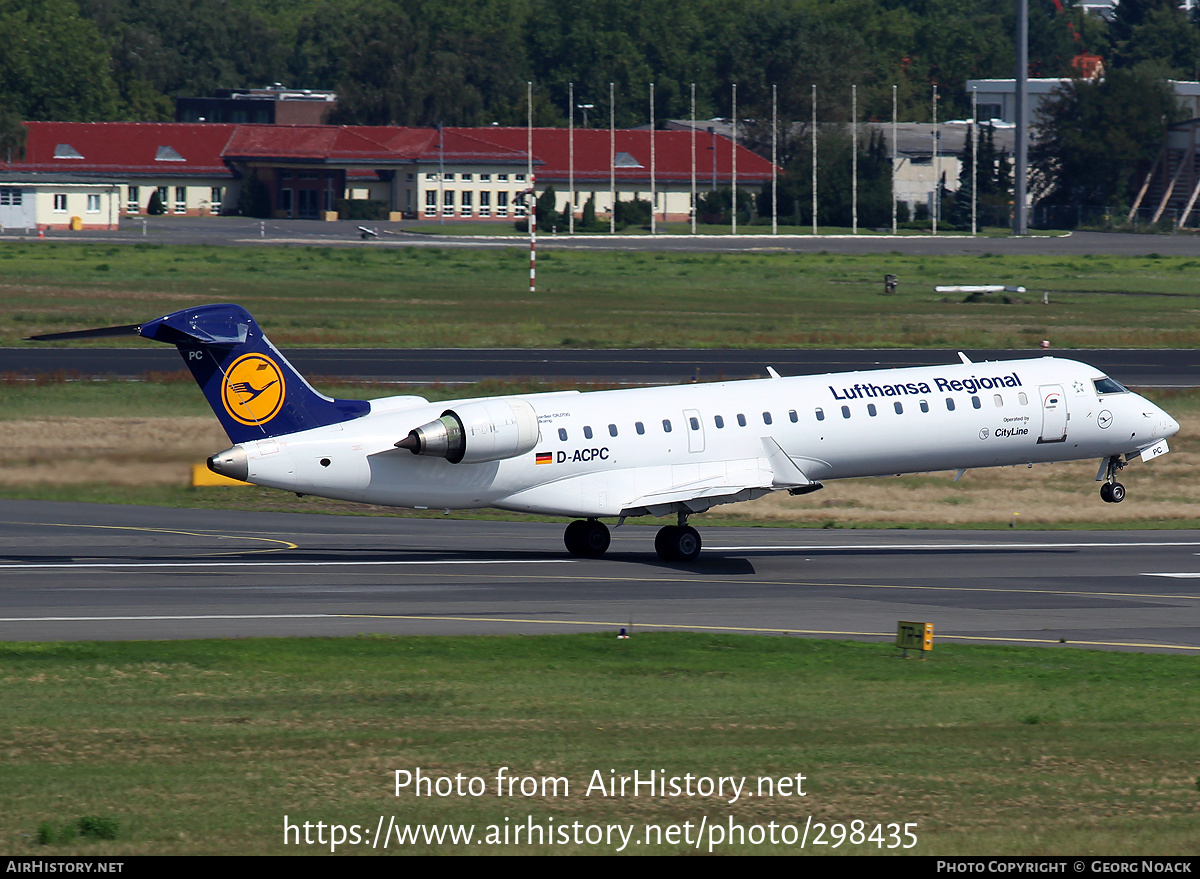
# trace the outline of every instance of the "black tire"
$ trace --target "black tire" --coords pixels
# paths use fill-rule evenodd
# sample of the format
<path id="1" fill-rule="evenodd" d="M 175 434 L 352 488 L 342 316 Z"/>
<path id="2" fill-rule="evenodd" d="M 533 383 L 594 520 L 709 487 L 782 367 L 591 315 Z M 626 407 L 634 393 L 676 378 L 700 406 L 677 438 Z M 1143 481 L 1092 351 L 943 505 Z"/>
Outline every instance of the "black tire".
<path id="1" fill-rule="evenodd" d="M 701 552 L 702 546 L 702 540 L 697 530 L 689 526 L 665 526 L 656 534 L 655 545 L 656 552 L 663 561 L 687 562 L 695 560 Z"/>
<path id="2" fill-rule="evenodd" d="M 569 553 L 577 557 L 596 558 L 603 556 L 609 547 L 610 539 L 609 529 L 603 524 L 594 520 L 575 520 L 568 525 L 564 533 L 564 542 Z"/>
<path id="3" fill-rule="evenodd" d="M 1124 486 L 1120 483 L 1112 483 L 1110 495 L 1112 503 L 1120 503 L 1125 499 L 1126 493 Z"/>
<path id="4" fill-rule="evenodd" d="M 677 559 L 674 554 L 676 541 L 674 533 L 679 530 L 678 526 L 665 526 L 657 532 L 655 539 L 655 550 L 662 561 L 676 561 Z"/>
<path id="5" fill-rule="evenodd" d="M 1107 503 L 1113 503 L 1113 498 L 1112 483 L 1105 482 L 1100 489 L 1100 496 L 1103 501 Z"/>

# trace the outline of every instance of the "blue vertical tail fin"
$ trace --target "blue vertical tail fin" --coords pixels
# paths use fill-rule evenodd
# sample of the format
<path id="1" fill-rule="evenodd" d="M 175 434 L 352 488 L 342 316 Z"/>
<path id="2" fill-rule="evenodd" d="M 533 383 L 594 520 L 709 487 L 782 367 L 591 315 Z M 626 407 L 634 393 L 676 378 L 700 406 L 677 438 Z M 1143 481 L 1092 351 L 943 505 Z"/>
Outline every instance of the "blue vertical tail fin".
<path id="1" fill-rule="evenodd" d="M 333 399 L 317 392 L 265 337 L 253 317 L 244 309 L 234 304 L 214 304 L 178 311 L 139 326 L 136 331 L 143 337 L 176 345 L 233 444 L 277 436 L 359 418 L 370 411 L 370 402 Z"/>

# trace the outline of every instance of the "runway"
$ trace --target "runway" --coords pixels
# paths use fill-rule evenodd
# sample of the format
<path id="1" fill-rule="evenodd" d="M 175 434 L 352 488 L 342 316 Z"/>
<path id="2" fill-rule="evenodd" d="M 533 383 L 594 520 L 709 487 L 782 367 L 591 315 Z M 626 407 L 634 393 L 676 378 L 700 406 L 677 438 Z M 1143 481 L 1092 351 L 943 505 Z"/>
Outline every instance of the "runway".
<path id="1" fill-rule="evenodd" d="M 654 527 L 628 526 L 614 530 L 611 550 L 603 560 L 580 560 L 565 554 L 560 524 L 229 512 L 0 500 L 0 641 L 459 633 L 522 634 L 593 631 L 692 630 L 891 641 L 899 620 L 935 623 L 935 643 L 1070 645 L 1106 649 L 1200 653 L 1200 532 L 854 531 L 707 527 L 696 517 L 707 547 L 693 565 L 661 563 L 653 553 Z"/>

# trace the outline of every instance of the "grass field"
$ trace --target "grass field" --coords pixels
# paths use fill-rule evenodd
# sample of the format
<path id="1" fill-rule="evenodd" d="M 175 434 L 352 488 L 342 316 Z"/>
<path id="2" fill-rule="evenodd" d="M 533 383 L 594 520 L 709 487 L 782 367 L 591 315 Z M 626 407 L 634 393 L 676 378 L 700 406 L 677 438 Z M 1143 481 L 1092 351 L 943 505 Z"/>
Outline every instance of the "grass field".
<path id="1" fill-rule="evenodd" d="M 1200 347 L 1198 258 L 1033 256 L 1023 257 L 794 254 L 790 253 L 709 254 L 552 251 L 540 254 L 538 293 L 528 291 L 528 252 L 520 248 L 480 251 L 432 247 L 397 249 L 294 247 L 241 248 L 29 242 L 0 244 L 0 344 L 11 345 L 27 335 L 111 324 L 137 323 L 192 304 L 235 301 L 252 311 L 275 343 L 282 346 L 529 347 L 752 347 L 781 346 L 1035 348 L 1046 338 L 1058 347 Z M 1024 285 L 1029 291 L 974 302 L 934 292 L 934 285 L 965 283 Z M 900 276 L 899 295 L 883 295 L 883 278 L 888 272 Z M 129 344 L 129 340 L 98 340 L 96 344 Z"/>
<path id="2" fill-rule="evenodd" d="M 901 661 L 891 645 L 709 635 L 636 633 L 626 642 L 609 634 L 495 638 L 361 638 L 0 645 L 5 711 L 0 714 L 0 845 L 8 854 L 256 854 L 330 851 L 327 845 L 284 845 L 283 821 L 347 825 L 374 832 L 379 822 L 466 824 L 485 836 L 489 825 L 620 824 L 644 840 L 647 825 L 740 826 L 826 824 L 825 845 L 815 845 L 812 825 L 806 851 L 816 854 L 902 852 L 885 828 L 881 844 L 862 840 L 878 824 L 912 824 L 916 854 L 1195 854 L 1200 793 L 1195 657 L 936 645 L 928 661 Z M 634 772 L 684 776 L 758 779 L 802 776 L 803 796 L 681 796 L 585 795 L 597 772 L 607 780 Z M 427 775 L 479 777 L 487 790 L 483 796 L 396 796 L 394 772 L 419 768 Z M 416 844 L 403 850 L 415 852 L 594 854 L 615 852 L 618 844 L 530 844 Z M 495 796 L 495 775 L 502 766 L 514 777 L 565 778 L 558 794 Z M 699 852 L 796 853 L 800 845 L 730 845 L 705 834 Z M 626 853 L 698 851 L 681 840 L 676 844 L 627 844 Z M 833 844 L 857 820 L 865 823 L 858 843 Z M 345 844 L 340 853 L 370 853 L 369 846 Z"/>

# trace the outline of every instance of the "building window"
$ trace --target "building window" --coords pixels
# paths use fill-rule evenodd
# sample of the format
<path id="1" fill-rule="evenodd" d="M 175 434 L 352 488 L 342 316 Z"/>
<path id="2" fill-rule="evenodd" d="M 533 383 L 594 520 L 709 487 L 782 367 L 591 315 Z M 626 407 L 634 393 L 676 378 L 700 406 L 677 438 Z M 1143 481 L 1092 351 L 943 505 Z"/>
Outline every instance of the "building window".
<path id="1" fill-rule="evenodd" d="M 502 182 L 508 182 L 509 176 L 507 173 L 496 174 L 497 181 Z"/>
<path id="2" fill-rule="evenodd" d="M 497 195 L 496 216 L 501 217 L 508 217 L 508 193 L 502 191 L 495 194 Z"/>
<path id="3" fill-rule="evenodd" d="M 426 190 L 425 207 L 425 216 L 429 217 L 433 217 L 437 215 L 437 194 L 436 190 Z"/>
<path id="4" fill-rule="evenodd" d="M 56 212 L 65 213 L 67 210 L 67 195 L 63 193 L 54 194 L 53 203 L 53 210 Z"/>
<path id="5" fill-rule="evenodd" d="M 480 173 L 480 181 L 485 182 L 491 182 L 491 173 Z"/>
<path id="6" fill-rule="evenodd" d="M 140 190 L 138 186 L 129 186 L 128 189 L 127 213 L 136 214 L 140 212 Z"/>
<path id="7" fill-rule="evenodd" d="M 461 173 L 461 180 L 465 182 L 471 182 L 473 179 L 473 173 Z"/>
<path id="8" fill-rule="evenodd" d="M 18 189 L 14 189 L 0 188 L 0 206 L 18 206 L 22 205 L 22 191 Z"/>
<path id="9" fill-rule="evenodd" d="M 444 174 L 444 181 L 455 181 L 455 172 L 449 172 Z"/>
<path id="10" fill-rule="evenodd" d="M 186 213 L 187 207 L 187 188 L 184 186 L 177 186 L 175 189 L 175 201 L 174 212 L 178 214 Z"/>
<path id="11" fill-rule="evenodd" d="M 426 180 L 433 181 L 437 181 L 437 176 L 436 172 L 431 172 L 426 174 Z"/>
<path id="12" fill-rule="evenodd" d="M 463 191 L 461 197 L 462 202 L 461 207 L 461 212 L 463 216 L 471 216 L 473 213 L 473 191 Z"/>
<path id="13" fill-rule="evenodd" d="M 223 205 L 223 187 L 211 187 L 210 210 L 212 214 L 217 215 L 221 213 Z"/>
<path id="14" fill-rule="evenodd" d="M 491 193 L 488 191 L 482 191 L 478 194 L 480 195 L 479 204 L 479 217 L 489 217 L 491 214 Z"/>
<path id="15" fill-rule="evenodd" d="M 101 207 L 101 200 L 99 194 L 88 194 L 87 199 L 87 212 L 90 214 L 96 214 L 100 213 Z"/>
<path id="16" fill-rule="evenodd" d="M 444 190 L 443 195 L 443 205 L 442 216 L 453 216 L 455 207 L 455 191 L 451 190 Z"/>

